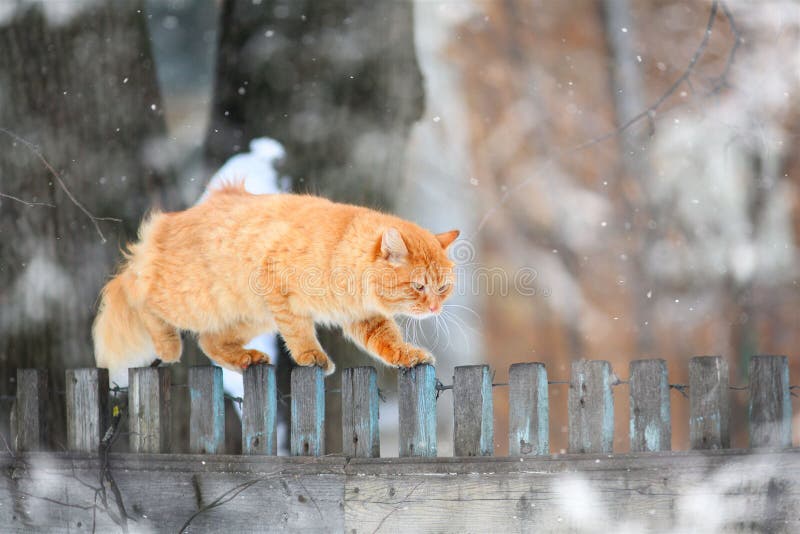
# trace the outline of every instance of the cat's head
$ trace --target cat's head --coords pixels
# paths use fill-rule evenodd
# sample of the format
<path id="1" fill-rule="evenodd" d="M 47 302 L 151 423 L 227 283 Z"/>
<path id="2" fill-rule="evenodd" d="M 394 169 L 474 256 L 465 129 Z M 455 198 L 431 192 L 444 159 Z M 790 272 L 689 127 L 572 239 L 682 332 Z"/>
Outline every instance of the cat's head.
<path id="1" fill-rule="evenodd" d="M 441 311 L 444 302 L 452 293 L 456 282 L 453 262 L 448 258 L 447 249 L 459 235 L 458 229 L 436 235 L 412 225 L 398 227 L 390 227 L 383 230 L 377 248 L 376 263 L 382 276 L 376 289 L 376 299 L 387 314 L 400 314 L 421 318 L 437 314 Z"/>

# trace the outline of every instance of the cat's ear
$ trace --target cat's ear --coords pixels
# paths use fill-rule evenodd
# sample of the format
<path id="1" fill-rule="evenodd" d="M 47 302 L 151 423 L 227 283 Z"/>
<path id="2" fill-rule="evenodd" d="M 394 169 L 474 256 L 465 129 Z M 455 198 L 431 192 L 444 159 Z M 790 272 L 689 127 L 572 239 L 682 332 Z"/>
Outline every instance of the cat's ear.
<path id="1" fill-rule="evenodd" d="M 400 264 L 405 260 L 408 254 L 408 250 L 399 231 L 395 228 L 391 227 L 383 232 L 381 240 L 381 253 L 383 258 L 394 264 Z"/>
<path id="2" fill-rule="evenodd" d="M 434 235 L 445 250 L 460 234 L 460 230 L 452 230 L 447 232 Z"/>

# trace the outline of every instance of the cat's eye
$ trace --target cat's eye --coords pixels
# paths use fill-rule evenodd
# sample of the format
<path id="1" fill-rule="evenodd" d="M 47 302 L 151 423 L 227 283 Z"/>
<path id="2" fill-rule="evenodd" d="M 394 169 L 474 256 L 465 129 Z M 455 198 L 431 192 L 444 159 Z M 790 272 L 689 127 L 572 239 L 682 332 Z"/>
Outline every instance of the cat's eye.
<path id="1" fill-rule="evenodd" d="M 413 289 L 419 292 L 422 292 L 425 288 L 425 286 L 423 284 L 415 282 L 412 282 L 411 285 Z"/>
<path id="2" fill-rule="evenodd" d="M 445 283 L 445 284 L 439 287 L 437 291 L 439 294 L 443 294 L 444 293 L 449 289 L 451 284 L 449 283 Z"/>

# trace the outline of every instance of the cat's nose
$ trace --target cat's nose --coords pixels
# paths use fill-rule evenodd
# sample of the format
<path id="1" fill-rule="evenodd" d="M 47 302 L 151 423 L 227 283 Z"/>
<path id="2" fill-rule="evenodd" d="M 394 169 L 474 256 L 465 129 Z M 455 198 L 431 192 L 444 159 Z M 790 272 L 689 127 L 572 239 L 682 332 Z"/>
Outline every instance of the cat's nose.
<path id="1" fill-rule="evenodd" d="M 436 313 L 440 310 L 441 306 L 438 304 L 433 304 L 435 305 L 430 305 L 429 308 L 431 312 Z"/>

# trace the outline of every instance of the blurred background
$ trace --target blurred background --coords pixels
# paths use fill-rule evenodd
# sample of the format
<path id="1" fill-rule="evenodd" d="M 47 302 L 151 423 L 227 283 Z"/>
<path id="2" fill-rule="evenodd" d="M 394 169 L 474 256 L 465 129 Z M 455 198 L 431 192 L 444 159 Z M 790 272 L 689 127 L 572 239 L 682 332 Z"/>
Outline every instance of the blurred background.
<path id="1" fill-rule="evenodd" d="M 607 359 L 624 382 L 631 360 L 664 357 L 673 383 L 686 384 L 690 356 L 718 354 L 728 359 L 733 385 L 747 385 L 749 358 L 755 354 L 788 354 L 793 384 L 800 384 L 800 298 L 798 252 L 800 237 L 800 3 L 793 1 L 711 1 L 363 0 L 128 0 L 112 3 L 90 0 L 0 0 L 0 395 L 5 436 L 17 367 L 49 367 L 57 397 L 65 368 L 93 365 L 90 331 L 98 293 L 148 208 L 183 209 L 197 202 L 210 180 L 231 157 L 241 155 L 268 185 L 392 211 L 437 232 L 459 227 L 463 233 L 453 252 L 459 263 L 460 289 L 440 324 L 408 325 L 408 335 L 437 354 L 439 379 L 450 384 L 454 365 L 488 363 L 504 384 L 511 362 L 546 362 L 550 380 L 568 380 L 571 361 L 583 358 Z M 396 455 L 396 370 L 379 367 L 386 402 L 381 405 L 382 455 Z M 550 386 L 551 451 L 567 448 L 567 385 Z M 321 331 L 322 340 L 340 369 L 373 362 L 334 332 Z M 615 387 L 615 451 L 628 451 L 628 392 L 625 384 Z M 328 453 L 340 450 L 338 373 L 328 379 Z M 688 399 L 672 391 L 673 449 L 688 449 Z M 732 390 L 733 447 L 747 446 L 747 390 Z M 507 453 L 507 387 L 494 388 L 496 454 Z M 445 391 L 438 400 L 440 455 L 452 454 L 452 397 Z M 186 388 L 175 390 L 173 449 L 186 449 Z M 187 336 L 183 362 L 173 369 L 173 383 L 184 384 L 188 365 L 207 363 Z M 63 424 L 63 400 L 54 399 L 50 415 L 55 447 Z M 228 402 L 228 450 L 239 449 L 235 406 Z M 284 394 L 290 365 L 285 354 L 277 357 Z M 265 154 L 250 143 L 262 137 L 276 141 Z M 795 418 L 794 443 L 800 443 L 800 419 Z"/>

